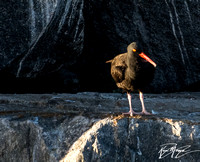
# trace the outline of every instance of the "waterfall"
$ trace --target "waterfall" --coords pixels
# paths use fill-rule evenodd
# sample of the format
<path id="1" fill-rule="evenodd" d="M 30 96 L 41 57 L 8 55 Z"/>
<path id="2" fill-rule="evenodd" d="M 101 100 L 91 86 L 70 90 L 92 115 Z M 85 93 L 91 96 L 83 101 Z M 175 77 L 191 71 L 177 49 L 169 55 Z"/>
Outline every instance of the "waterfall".
<path id="1" fill-rule="evenodd" d="M 68 0 L 66 4 L 65 10 L 63 15 L 60 21 L 59 26 L 58 32 L 60 32 L 62 28 L 63 24 L 64 25 L 66 17 L 68 13 L 71 1 L 72 0 Z M 68 25 L 69 25 L 69 24 L 68 23 Z"/>
<path id="2" fill-rule="evenodd" d="M 31 43 L 34 39 L 36 35 L 36 20 L 35 16 L 36 18 L 35 13 L 33 0 L 29 0 L 29 13 L 30 19 L 29 17 L 30 25 L 30 31 L 31 35 L 30 33 L 30 38 L 31 42 L 30 40 Z"/>
<path id="3" fill-rule="evenodd" d="M 19 65 L 16 76 L 19 77 L 19 75 L 21 71 L 23 63 L 25 60 L 29 55 L 33 47 L 32 47 L 34 43 L 37 43 L 37 39 L 38 41 L 40 35 L 42 35 L 44 31 L 43 29 L 46 28 L 46 27 L 50 21 L 53 14 L 57 5 L 57 0 L 51 0 L 39 1 L 29 0 L 29 24 L 30 37 L 29 44 L 30 48 L 29 50 L 24 56 L 19 63 Z"/>
<path id="4" fill-rule="evenodd" d="M 39 1 L 29 0 L 29 11 L 30 33 L 30 45 L 36 40 L 38 35 L 39 35 L 43 28 L 44 28 L 48 25 L 57 5 L 57 0 L 49 0 Z"/>
<path id="5" fill-rule="evenodd" d="M 63 25 L 67 24 L 68 28 L 65 28 L 65 34 L 68 34 L 69 31 L 70 33 L 71 27 L 72 27 L 74 23 L 76 23 L 75 27 L 75 31 L 73 28 L 73 32 L 69 34 L 74 34 L 73 35 L 73 41 L 76 42 L 78 37 L 83 34 L 84 31 L 82 29 L 80 32 L 80 24 L 82 23 L 83 19 L 83 14 L 84 0 L 68 0 L 65 5 L 65 9 L 63 14 L 59 23 L 58 33 L 62 31 Z M 77 7 L 80 12 L 77 15 Z M 74 21 L 74 17 L 76 17 L 76 21 Z M 79 9 L 79 5 L 80 3 L 80 7 Z"/>
<path id="6" fill-rule="evenodd" d="M 46 17 L 45 21 L 46 19 L 46 25 L 50 20 L 50 13 L 51 15 L 50 10 L 50 6 L 48 2 L 48 0 L 45 0 L 45 13 Z"/>
<path id="7" fill-rule="evenodd" d="M 186 7 L 187 13 L 192 27 L 192 22 L 190 10 L 188 6 L 188 4 L 186 0 L 184 2 Z"/>
<path id="8" fill-rule="evenodd" d="M 173 33 L 178 45 L 180 51 L 183 64 L 185 65 L 185 62 L 183 52 L 179 41 L 176 34 L 175 27 L 173 19 L 173 16 L 168 3 L 167 4 L 167 0 L 165 0 L 165 2 L 169 10 L 169 14 L 172 27 L 172 29 Z"/>
<path id="9" fill-rule="evenodd" d="M 177 13 L 175 3 L 174 5 L 174 0 L 172 0 L 172 4 L 174 9 L 176 21 L 177 21 L 177 25 L 179 32 L 180 36 L 183 49 L 186 57 L 189 62 L 189 56 L 188 58 L 187 50 L 185 46 L 183 34 L 180 27 L 179 17 Z"/>
<path id="10" fill-rule="evenodd" d="M 79 29 L 79 27 L 82 20 L 83 14 L 84 13 L 80 12 L 78 21 L 76 26 L 76 30 L 74 36 L 74 42 L 77 38 L 77 36 Z M 84 2 L 83 1 L 85 0 L 82 0 L 81 7 L 80 8 L 82 12 L 83 10 L 83 6 Z M 83 30 L 78 34 L 82 35 L 83 34 Z"/>

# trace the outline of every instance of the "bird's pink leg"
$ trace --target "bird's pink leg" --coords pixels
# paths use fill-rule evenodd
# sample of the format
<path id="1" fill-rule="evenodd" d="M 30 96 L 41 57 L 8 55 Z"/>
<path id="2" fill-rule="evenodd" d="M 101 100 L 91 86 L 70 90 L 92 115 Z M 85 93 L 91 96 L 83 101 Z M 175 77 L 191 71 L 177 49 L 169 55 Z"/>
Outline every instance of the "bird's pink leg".
<path id="1" fill-rule="evenodd" d="M 129 112 L 125 113 L 122 114 L 130 114 L 130 116 L 133 116 L 133 114 L 139 114 L 135 112 L 134 112 L 132 108 L 131 98 L 131 94 L 127 92 L 127 96 L 129 104 L 130 110 Z"/>
<path id="2" fill-rule="evenodd" d="M 151 115 L 152 115 L 152 114 L 146 111 L 144 104 L 144 99 L 143 94 L 140 90 L 139 93 L 139 95 L 142 107 L 142 112 L 139 114 Z"/>

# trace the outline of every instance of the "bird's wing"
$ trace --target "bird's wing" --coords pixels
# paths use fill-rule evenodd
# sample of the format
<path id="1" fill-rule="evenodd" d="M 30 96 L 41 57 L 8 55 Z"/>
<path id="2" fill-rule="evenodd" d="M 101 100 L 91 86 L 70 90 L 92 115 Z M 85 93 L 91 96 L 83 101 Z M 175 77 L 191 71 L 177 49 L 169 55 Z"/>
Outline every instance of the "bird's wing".
<path id="1" fill-rule="evenodd" d="M 121 54 L 117 56 L 113 59 L 111 67 L 111 74 L 116 83 L 121 83 L 125 78 L 125 72 L 127 68 L 126 61 L 126 54 Z"/>
<path id="2" fill-rule="evenodd" d="M 116 69 L 112 71 L 111 74 L 116 83 L 121 83 L 125 78 L 125 74 L 126 66 L 115 66 L 114 69 Z"/>

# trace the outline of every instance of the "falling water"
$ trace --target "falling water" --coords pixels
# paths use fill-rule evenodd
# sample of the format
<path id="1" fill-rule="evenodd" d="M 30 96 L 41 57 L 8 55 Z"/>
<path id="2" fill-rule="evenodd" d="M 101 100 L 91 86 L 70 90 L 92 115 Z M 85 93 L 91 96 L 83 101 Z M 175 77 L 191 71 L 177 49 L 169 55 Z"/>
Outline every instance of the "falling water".
<path id="1" fill-rule="evenodd" d="M 68 13 L 71 1 L 72 0 L 68 0 L 66 4 L 65 10 L 63 15 L 60 21 L 59 26 L 58 32 L 60 32 L 60 30 L 61 30 L 63 25 L 64 25 L 66 17 Z M 69 17 L 69 19 L 70 19 L 70 18 Z"/>
<path id="2" fill-rule="evenodd" d="M 185 74 L 185 81 L 186 85 L 188 85 L 190 84 L 190 80 L 191 78 L 195 78 L 195 76 L 192 69 L 191 62 L 190 62 L 188 54 L 187 49 L 185 46 L 185 42 L 182 30 L 181 29 L 179 16 L 177 12 L 177 9 L 174 3 L 174 0 L 171 0 L 171 5 L 173 9 L 174 15 L 172 15 L 172 10 L 171 12 L 170 7 L 167 1 L 168 0 L 165 0 L 165 2 L 169 10 L 170 19 L 172 26 L 173 33 L 178 45 L 181 55 L 182 61 L 184 65 L 184 67 L 187 72 Z M 185 0 L 184 3 L 186 7 L 186 9 L 191 26 L 192 26 L 192 21 L 189 8 L 187 3 Z M 176 28 L 175 27 L 174 21 L 176 21 Z M 176 32 L 179 34 L 177 38 Z M 178 30 L 176 31 L 175 29 L 176 29 Z"/>
<path id="3" fill-rule="evenodd" d="M 59 25 L 58 32 L 60 32 L 64 24 L 67 23 L 68 27 L 72 26 L 72 23 L 76 22 L 74 20 L 74 16 L 77 11 L 77 5 L 79 5 L 80 3 L 80 1 L 76 0 L 68 0 L 65 6 L 65 10 L 60 21 Z M 80 5 L 79 12 L 80 10 L 76 23 L 77 23 L 76 25 L 76 29 L 73 37 L 75 42 L 76 39 L 78 34 L 82 35 L 83 31 L 79 31 L 80 24 L 83 19 L 83 12 L 82 14 L 84 4 L 84 0 L 81 0 L 81 7 Z M 64 32 L 66 33 L 69 31 Z"/>
<path id="4" fill-rule="evenodd" d="M 175 3 L 174 5 L 174 0 L 172 0 L 172 3 L 174 10 L 177 23 L 177 25 L 181 39 L 182 46 L 186 57 L 189 62 L 189 59 L 186 47 L 185 46 L 183 34 L 180 27 L 179 17 L 177 13 Z"/>
<path id="5" fill-rule="evenodd" d="M 32 47 L 31 45 L 37 42 L 39 35 L 42 35 L 44 31 L 43 29 L 47 26 L 50 21 L 53 14 L 57 5 L 57 0 L 51 0 L 39 1 L 29 0 L 29 21 L 30 27 L 29 25 L 30 33 L 30 45 L 29 43 L 30 48 L 28 52 L 26 53 L 19 63 L 19 66 L 17 72 L 17 76 L 18 78 L 24 61 L 28 56 L 30 53 L 29 51 L 31 51 Z"/>
<path id="6" fill-rule="evenodd" d="M 30 47 L 31 45 L 34 41 L 36 38 L 37 32 L 36 28 L 37 30 L 36 25 L 36 15 L 34 7 L 34 3 L 33 0 L 29 0 L 29 13 L 30 19 L 29 17 L 30 27 Z M 21 70 L 22 66 L 22 64 L 26 58 L 29 54 L 29 51 L 21 60 L 19 64 L 18 70 L 17 71 L 17 75 L 15 76 L 19 77 L 19 74 Z"/>
<path id="7" fill-rule="evenodd" d="M 184 1 L 186 8 L 187 12 L 190 22 L 190 23 L 192 27 L 192 22 L 190 10 L 188 6 L 188 4 L 186 0 Z"/>
<path id="8" fill-rule="evenodd" d="M 29 10 L 30 20 L 29 18 L 30 24 L 30 29 L 31 35 L 30 33 L 31 37 L 30 39 L 32 43 L 32 39 L 33 41 L 36 35 L 36 20 L 34 6 L 33 0 L 29 0 Z"/>
<path id="9" fill-rule="evenodd" d="M 48 24 L 50 20 L 50 13 L 51 15 L 50 10 L 50 6 L 48 2 L 48 0 L 45 0 L 45 10 L 46 20 L 46 24 Z"/>
<path id="10" fill-rule="evenodd" d="M 74 36 L 74 42 L 77 38 L 77 36 L 79 29 L 80 24 L 83 17 L 83 13 L 81 12 L 80 12 L 78 21 L 76 26 L 76 30 Z M 80 11 L 83 11 L 83 2 L 84 4 L 83 0 L 82 0 L 81 7 L 80 6 Z M 82 34 L 83 30 L 82 30 L 80 34 Z"/>
<path id="11" fill-rule="evenodd" d="M 38 1 L 34 2 L 33 0 L 29 0 L 29 12 L 30 30 L 31 35 L 30 44 L 31 44 L 35 41 L 38 35 L 39 35 L 43 28 L 44 28 L 48 25 L 57 5 L 57 0 L 50 0 Z"/>
<path id="12" fill-rule="evenodd" d="M 173 33 L 178 45 L 180 51 L 183 64 L 185 65 L 184 55 L 183 54 L 181 46 L 176 34 L 175 27 L 173 19 L 172 13 L 170 9 L 169 4 L 168 5 L 167 0 L 165 0 L 165 2 L 169 10 L 169 14 L 172 27 L 172 29 Z"/>

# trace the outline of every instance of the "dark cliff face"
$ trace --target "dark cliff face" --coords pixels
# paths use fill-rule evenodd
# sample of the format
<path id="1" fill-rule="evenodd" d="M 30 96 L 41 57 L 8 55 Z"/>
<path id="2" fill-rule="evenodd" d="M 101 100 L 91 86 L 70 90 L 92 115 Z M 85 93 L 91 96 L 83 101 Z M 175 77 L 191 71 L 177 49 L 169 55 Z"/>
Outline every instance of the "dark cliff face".
<path id="1" fill-rule="evenodd" d="M 0 91 L 27 92 L 49 92 L 58 91 L 62 92 L 85 91 L 110 91 L 117 89 L 109 73 L 111 67 L 104 62 L 111 59 L 118 54 L 126 52 L 126 48 L 129 43 L 136 40 L 140 42 L 145 53 L 158 64 L 154 80 L 147 90 L 153 92 L 162 92 L 186 90 L 193 88 L 192 90 L 199 90 L 200 78 L 200 67 L 199 63 L 200 53 L 199 44 L 200 40 L 200 3 L 197 1 L 178 0 L 180 1 L 168 0 L 156 1 L 152 2 L 146 1 L 132 1 L 128 0 L 124 1 L 114 0 L 109 1 L 79 0 L 48 0 L 41 2 L 33 0 L 25 2 L 0 2 L 0 7 L 1 13 L 0 20 L 1 24 L 0 37 L 1 42 L 0 47 L 1 54 L 0 59 L 1 63 L 0 67 L 1 81 Z"/>

